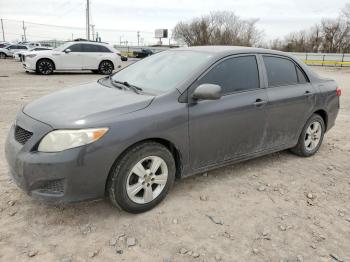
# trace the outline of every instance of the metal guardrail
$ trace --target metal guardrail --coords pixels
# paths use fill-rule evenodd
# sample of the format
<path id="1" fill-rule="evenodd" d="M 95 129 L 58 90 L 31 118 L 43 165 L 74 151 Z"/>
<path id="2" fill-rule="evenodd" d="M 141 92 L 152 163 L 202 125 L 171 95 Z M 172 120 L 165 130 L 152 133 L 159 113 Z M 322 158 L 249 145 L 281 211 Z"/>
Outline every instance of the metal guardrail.
<path id="1" fill-rule="evenodd" d="M 350 65 L 350 54 L 346 54 L 326 53 L 289 53 L 291 54 L 298 58 L 302 60 L 308 65 L 326 66 L 343 67 L 349 67 Z"/>
<path id="2" fill-rule="evenodd" d="M 325 53 L 302 53 L 291 52 L 288 53 L 298 58 L 303 61 L 308 65 L 322 66 L 345 67 L 350 67 L 350 54 Z M 170 48 L 166 47 L 151 47 L 143 46 L 145 47 L 125 46 L 120 46 L 114 45 L 124 55 L 128 56 L 132 56 L 134 51 L 141 51 L 141 48 L 146 48 L 151 50 L 156 53 Z"/>

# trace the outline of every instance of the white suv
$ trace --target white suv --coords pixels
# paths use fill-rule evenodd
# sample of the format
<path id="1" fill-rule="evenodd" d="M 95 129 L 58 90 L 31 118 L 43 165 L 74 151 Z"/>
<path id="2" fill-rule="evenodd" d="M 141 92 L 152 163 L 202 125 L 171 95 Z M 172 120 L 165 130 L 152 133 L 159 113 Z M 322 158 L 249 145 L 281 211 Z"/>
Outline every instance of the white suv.
<path id="1" fill-rule="evenodd" d="M 120 52 L 106 44 L 94 42 L 82 41 L 77 42 L 68 42 L 52 50 L 46 51 L 35 51 L 25 54 L 23 61 L 23 65 L 26 71 L 34 71 L 40 74 L 47 75 L 60 70 L 64 71 L 71 70 L 91 70 L 95 73 L 99 73 L 107 75 L 112 73 L 114 69 L 119 68 L 121 64 Z"/>
<path id="2" fill-rule="evenodd" d="M 4 58 L 8 57 L 12 57 L 15 52 L 21 51 L 25 51 L 29 49 L 30 48 L 24 45 L 14 44 L 12 44 L 0 49 L 0 58 L 4 59 Z"/>

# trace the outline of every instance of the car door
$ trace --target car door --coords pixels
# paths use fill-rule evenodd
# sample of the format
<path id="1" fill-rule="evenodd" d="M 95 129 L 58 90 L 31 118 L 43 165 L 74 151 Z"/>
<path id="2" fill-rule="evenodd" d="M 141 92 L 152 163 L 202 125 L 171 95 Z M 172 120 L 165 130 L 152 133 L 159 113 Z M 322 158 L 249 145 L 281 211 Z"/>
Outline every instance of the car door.
<path id="1" fill-rule="evenodd" d="M 82 62 L 83 49 L 82 44 L 73 44 L 65 49 L 59 56 L 55 56 L 56 60 L 57 58 L 57 63 L 56 68 L 59 70 L 72 70 L 70 69 L 77 70 L 81 70 L 82 68 L 83 60 Z M 71 51 L 67 52 L 67 50 L 68 49 Z"/>
<path id="2" fill-rule="evenodd" d="M 90 44 L 83 44 L 84 54 L 82 58 L 83 60 L 83 69 L 90 69 L 94 70 L 98 69 L 99 63 L 101 61 L 102 53 L 101 53 L 98 45 Z"/>
<path id="3" fill-rule="evenodd" d="M 261 88 L 262 81 L 260 77 L 261 73 L 257 64 L 257 57 L 254 55 L 241 55 L 227 58 L 217 63 L 194 84 L 195 87 L 201 84 L 216 84 L 222 86 L 222 97 L 218 100 L 204 101 L 200 101 L 189 103 L 189 123 L 190 157 L 191 165 L 193 169 L 198 169 L 236 158 L 243 157 L 253 153 L 264 149 L 263 140 L 267 115 L 264 106 L 267 101 L 266 89 Z"/>
<path id="4" fill-rule="evenodd" d="M 18 51 L 18 45 L 11 45 L 6 48 L 8 50 L 8 54 L 6 55 L 11 56 L 17 51 Z"/>
<path id="5" fill-rule="evenodd" d="M 267 76 L 265 84 L 268 88 L 267 89 L 268 98 L 269 102 L 266 107 L 268 118 L 268 124 L 265 144 L 270 148 L 274 148 L 293 146 L 296 142 L 302 128 L 306 122 L 307 118 L 311 115 L 315 101 L 315 91 L 313 87 L 310 83 L 305 73 L 292 59 L 283 56 L 267 55 L 260 56 Z"/>

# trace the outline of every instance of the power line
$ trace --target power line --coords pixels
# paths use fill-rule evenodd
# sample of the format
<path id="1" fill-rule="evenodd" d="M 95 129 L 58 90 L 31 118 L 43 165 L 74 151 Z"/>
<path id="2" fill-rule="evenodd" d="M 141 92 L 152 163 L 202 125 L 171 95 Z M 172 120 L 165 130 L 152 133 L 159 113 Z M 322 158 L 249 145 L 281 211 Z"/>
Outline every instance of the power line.
<path id="1" fill-rule="evenodd" d="M 46 24 L 42 23 L 31 22 L 25 21 L 25 24 L 28 25 L 36 25 L 43 26 L 60 28 L 71 29 L 82 30 L 86 30 L 86 28 L 82 27 L 65 26 L 61 25 Z M 139 31 L 140 33 L 149 34 L 153 34 L 154 32 L 147 31 L 133 30 L 114 29 L 108 28 L 98 28 L 98 31 L 108 31 L 113 32 L 130 33 L 134 33 Z M 19 20 L 7 19 L 2 19 L 8 21 L 23 23 Z"/>

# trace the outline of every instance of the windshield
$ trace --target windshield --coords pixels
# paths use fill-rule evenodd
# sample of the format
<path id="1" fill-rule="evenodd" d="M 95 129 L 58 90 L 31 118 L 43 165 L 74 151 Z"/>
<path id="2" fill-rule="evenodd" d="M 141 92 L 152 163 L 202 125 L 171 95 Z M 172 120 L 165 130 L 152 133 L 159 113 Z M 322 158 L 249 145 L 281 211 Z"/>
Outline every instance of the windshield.
<path id="1" fill-rule="evenodd" d="M 174 51 L 166 51 L 153 55 L 133 64 L 118 72 L 112 78 L 114 81 L 127 82 L 131 85 L 147 90 L 147 89 L 165 92 L 175 88 L 179 84 L 198 68 L 206 63 L 213 55 L 204 52 L 184 51 Z"/>
<path id="2" fill-rule="evenodd" d="M 59 46 L 52 50 L 58 51 L 62 51 L 61 52 L 71 45 L 71 43 L 67 43 L 63 44 Z"/>

